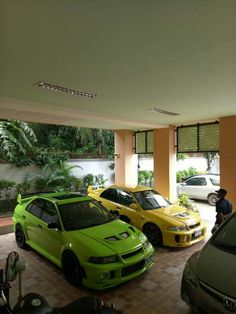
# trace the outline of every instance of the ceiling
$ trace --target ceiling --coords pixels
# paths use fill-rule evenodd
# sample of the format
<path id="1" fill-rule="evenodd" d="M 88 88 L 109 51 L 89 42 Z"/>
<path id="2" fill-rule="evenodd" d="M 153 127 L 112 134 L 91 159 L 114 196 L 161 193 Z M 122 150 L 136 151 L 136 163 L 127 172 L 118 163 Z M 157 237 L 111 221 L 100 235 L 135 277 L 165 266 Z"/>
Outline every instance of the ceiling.
<path id="1" fill-rule="evenodd" d="M 223 116 L 236 115 L 236 0 L 98 0 L 39 0 L 0 0 L 0 118 L 21 120 L 99 128 L 139 130 L 215 120 Z M 35 83 L 40 81 L 95 94 L 94 98 L 69 94 L 38 87 Z M 149 111 L 152 107 L 179 114 L 170 115 Z"/>

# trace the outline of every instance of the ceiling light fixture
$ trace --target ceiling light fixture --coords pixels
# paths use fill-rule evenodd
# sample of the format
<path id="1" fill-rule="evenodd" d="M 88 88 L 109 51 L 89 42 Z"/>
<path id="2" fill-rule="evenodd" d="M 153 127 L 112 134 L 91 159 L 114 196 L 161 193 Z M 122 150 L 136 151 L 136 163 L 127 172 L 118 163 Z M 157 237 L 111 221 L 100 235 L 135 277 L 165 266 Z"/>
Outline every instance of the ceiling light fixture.
<path id="1" fill-rule="evenodd" d="M 63 87 L 64 86 L 59 86 L 52 84 L 40 81 L 34 84 L 35 85 L 39 87 L 47 89 L 53 91 L 58 91 L 66 93 L 73 95 L 82 96 L 90 98 L 94 98 L 98 95 L 84 91 L 77 90 L 69 88 Z"/>
<path id="2" fill-rule="evenodd" d="M 149 108 L 151 109 L 146 109 L 146 111 L 149 111 L 159 113 L 168 115 L 173 116 L 179 115 L 179 113 L 170 112 L 168 111 L 156 108 Z"/>

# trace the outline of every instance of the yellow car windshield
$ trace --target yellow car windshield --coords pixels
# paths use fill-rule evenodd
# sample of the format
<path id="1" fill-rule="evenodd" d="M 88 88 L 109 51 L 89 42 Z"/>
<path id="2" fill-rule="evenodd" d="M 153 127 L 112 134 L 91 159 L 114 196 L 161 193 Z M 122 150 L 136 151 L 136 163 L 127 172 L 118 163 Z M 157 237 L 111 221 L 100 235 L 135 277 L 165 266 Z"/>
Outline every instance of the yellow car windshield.
<path id="1" fill-rule="evenodd" d="M 171 203 L 166 200 L 162 195 L 158 193 L 153 190 L 145 190 L 143 191 L 135 192 L 134 195 L 140 206 L 145 210 L 150 210 L 160 208 L 162 208 L 170 205 Z"/>

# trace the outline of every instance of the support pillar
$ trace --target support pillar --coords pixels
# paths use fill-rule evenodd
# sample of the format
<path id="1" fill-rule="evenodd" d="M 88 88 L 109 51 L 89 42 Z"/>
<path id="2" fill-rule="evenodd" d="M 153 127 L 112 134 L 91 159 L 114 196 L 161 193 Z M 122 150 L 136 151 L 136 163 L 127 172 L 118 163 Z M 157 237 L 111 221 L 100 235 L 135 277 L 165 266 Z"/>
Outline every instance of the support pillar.
<path id="1" fill-rule="evenodd" d="M 236 142 L 235 138 L 236 132 L 236 116 L 231 116 L 229 117 L 224 117 L 220 118 L 220 124 L 219 122 L 220 132 L 220 186 L 228 191 L 227 198 L 231 201 L 233 205 L 233 209 L 236 210 Z"/>
<path id="2" fill-rule="evenodd" d="M 119 130 L 115 132 L 115 184 L 120 185 L 137 185 L 138 171 L 137 169 L 138 161 L 137 155 L 133 153 L 133 132 L 129 130 Z"/>
<path id="3" fill-rule="evenodd" d="M 172 126 L 168 128 L 156 129 L 153 130 L 153 145 L 154 151 L 153 155 L 154 159 L 154 189 L 162 194 L 166 198 L 172 201 L 176 201 L 176 163 L 175 140 L 175 128 Z"/>

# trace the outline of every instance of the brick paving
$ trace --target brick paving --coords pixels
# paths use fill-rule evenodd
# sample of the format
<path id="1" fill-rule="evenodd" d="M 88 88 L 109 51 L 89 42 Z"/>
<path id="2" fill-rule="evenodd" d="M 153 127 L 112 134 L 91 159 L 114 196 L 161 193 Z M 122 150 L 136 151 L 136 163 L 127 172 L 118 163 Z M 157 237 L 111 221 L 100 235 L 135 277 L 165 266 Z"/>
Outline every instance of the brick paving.
<path id="1" fill-rule="evenodd" d="M 98 292 L 84 288 L 76 288 L 67 283 L 62 274 L 61 270 L 34 251 L 30 249 L 24 250 L 19 249 L 16 245 L 13 232 L 0 236 L 0 267 L 4 266 L 6 257 L 9 252 L 14 250 L 18 252 L 28 265 L 23 277 L 23 293 L 35 292 L 45 296 L 50 303 L 54 306 L 61 306 L 82 296 L 92 295 L 101 296 L 105 302 L 109 303 L 114 302 L 117 308 L 124 311 L 127 314 L 188 314 L 192 313 L 186 304 L 180 299 L 180 290 L 181 278 L 184 265 L 189 256 L 194 252 L 200 249 L 206 241 L 206 239 L 188 248 L 161 248 L 156 251 L 154 266 L 147 272 L 141 276 L 131 281 L 112 289 Z M 12 283 L 11 296 L 11 300 L 14 305 L 17 297 L 17 281 Z M 208 217 L 213 215 L 214 208 L 210 208 L 211 212 Z M 208 230 L 207 237 L 211 234 Z M 202 208 L 205 212 L 208 209 Z"/>

